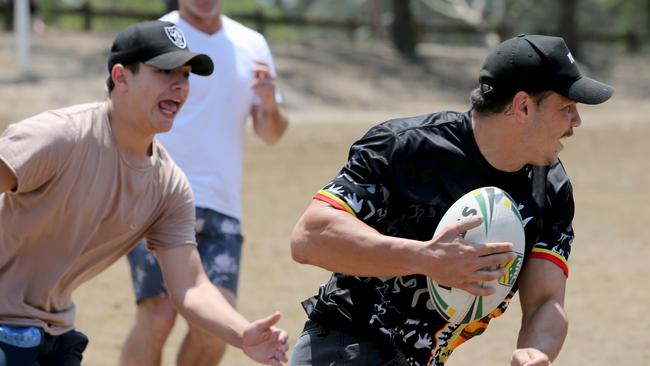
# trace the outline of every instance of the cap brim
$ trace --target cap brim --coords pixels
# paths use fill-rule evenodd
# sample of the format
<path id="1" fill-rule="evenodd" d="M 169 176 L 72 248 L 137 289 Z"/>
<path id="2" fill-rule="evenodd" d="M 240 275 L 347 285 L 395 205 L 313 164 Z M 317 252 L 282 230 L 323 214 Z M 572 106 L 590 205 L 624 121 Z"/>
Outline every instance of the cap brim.
<path id="1" fill-rule="evenodd" d="M 207 76 L 213 72 L 213 63 L 210 57 L 204 54 L 200 54 L 187 51 L 176 51 L 162 54 L 148 60 L 142 63 L 164 70 L 171 70 L 185 65 L 189 65 L 192 67 L 191 72 L 198 75 Z"/>
<path id="2" fill-rule="evenodd" d="M 608 85 L 592 79 L 583 76 L 571 84 L 566 90 L 561 93 L 570 99 L 580 103 L 589 104 L 593 105 L 602 103 L 610 99 L 614 92 L 614 88 Z"/>

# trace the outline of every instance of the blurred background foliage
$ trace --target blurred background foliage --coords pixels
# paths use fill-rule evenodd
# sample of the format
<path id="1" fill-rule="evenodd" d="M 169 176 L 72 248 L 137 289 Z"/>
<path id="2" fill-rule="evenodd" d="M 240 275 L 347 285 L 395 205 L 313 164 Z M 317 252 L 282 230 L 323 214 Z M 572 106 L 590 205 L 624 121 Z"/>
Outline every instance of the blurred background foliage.
<path id="1" fill-rule="evenodd" d="M 604 45 L 617 47 L 626 52 L 639 52 L 647 49 L 650 42 L 650 0 L 222 0 L 222 12 L 261 31 L 272 41 L 301 40 L 313 38 L 346 39 L 361 42 L 390 41 L 400 53 L 409 59 L 418 59 L 418 45 L 429 42 L 456 43 L 491 46 L 506 38 L 522 33 L 556 34 L 564 37 L 575 54 L 582 55 L 588 45 Z M 75 29 L 83 28 L 85 23 L 82 14 L 61 13 L 55 9 L 89 6 L 95 9 L 129 9 L 140 13 L 140 17 L 95 16 L 92 20 L 92 30 L 115 30 L 144 17 L 156 17 L 175 7 L 177 0 L 40 0 L 40 10 L 48 26 Z M 6 4 L 13 0 L 0 0 Z"/>

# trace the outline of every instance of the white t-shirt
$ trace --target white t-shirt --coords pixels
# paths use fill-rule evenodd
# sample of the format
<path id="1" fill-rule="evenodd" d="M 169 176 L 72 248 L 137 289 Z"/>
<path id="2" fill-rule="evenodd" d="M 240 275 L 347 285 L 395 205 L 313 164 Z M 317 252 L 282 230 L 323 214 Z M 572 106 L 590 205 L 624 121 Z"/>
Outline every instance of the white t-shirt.
<path id="1" fill-rule="evenodd" d="M 222 28 L 214 34 L 206 34 L 193 27 L 181 18 L 177 10 L 165 15 L 160 19 L 177 24 L 183 31 L 189 48 L 192 52 L 206 53 L 214 61 L 214 72 L 206 77 L 190 74 L 190 96 L 177 116 L 170 132 L 156 136 L 188 177 L 194 194 L 196 206 L 211 209 L 232 217 L 241 218 L 240 192 L 241 188 L 243 143 L 246 121 L 252 106 L 259 102 L 252 89 L 254 61 L 259 60 L 269 63 L 272 74 L 276 74 L 268 45 L 262 35 L 227 17 L 222 15 Z M 275 99 L 280 100 L 278 93 Z"/>

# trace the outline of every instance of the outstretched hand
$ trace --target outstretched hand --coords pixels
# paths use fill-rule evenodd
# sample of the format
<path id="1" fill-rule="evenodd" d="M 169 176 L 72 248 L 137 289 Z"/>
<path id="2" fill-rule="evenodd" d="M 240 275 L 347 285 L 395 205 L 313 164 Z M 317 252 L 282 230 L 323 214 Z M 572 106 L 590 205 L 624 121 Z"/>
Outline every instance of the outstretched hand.
<path id="1" fill-rule="evenodd" d="M 446 227 L 430 241 L 425 249 L 425 256 L 429 261 L 428 267 L 423 272 L 439 283 L 452 287 L 462 289 L 476 296 L 486 296 L 494 293 L 495 289 L 483 285 L 483 281 L 491 281 L 503 275 L 504 269 L 498 268 L 498 265 L 509 261 L 513 258 L 512 243 L 471 243 L 464 239 L 464 233 L 480 225 L 483 219 L 479 216 L 472 216 L 460 220 L 453 224 Z"/>
<path id="2" fill-rule="evenodd" d="M 254 360 L 260 363 L 274 366 L 278 366 L 288 361 L 286 353 L 288 349 L 287 340 L 288 336 L 284 330 L 279 329 L 273 326 L 279 321 L 281 316 L 279 312 L 275 312 L 274 314 L 255 321 L 245 330 L 243 334 L 242 349 L 245 354 Z"/>

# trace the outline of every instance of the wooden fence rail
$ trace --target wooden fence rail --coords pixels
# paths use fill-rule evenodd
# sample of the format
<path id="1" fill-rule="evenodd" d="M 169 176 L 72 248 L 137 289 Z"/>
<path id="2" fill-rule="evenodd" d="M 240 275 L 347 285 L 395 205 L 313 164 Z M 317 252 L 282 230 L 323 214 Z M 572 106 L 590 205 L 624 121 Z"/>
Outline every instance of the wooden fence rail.
<path id="1" fill-rule="evenodd" d="M 341 30 L 345 32 L 351 40 L 355 40 L 356 32 L 362 27 L 371 25 L 366 19 L 352 18 L 344 20 L 316 18 L 283 15 L 277 16 L 269 16 L 260 11 L 254 12 L 229 14 L 229 16 L 240 21 L 250 22 L 257 31 L 264 34 L 268 27 L 279 25 L 297 27 L 309 27 Z M 93 30 L 93 22 L 95 18 L 123 18 L 137 20 L 157 19 L 165 13 L 157 11 L 123 8 L 93 6 L 90 2 L 85 2 L 77 6 L 65 6 L 53 3 L 48 9 L 48 13 L 55 15 L 75 15 L 83 17 L 83 30 L 88 31 Z M 589 32 L 584 32 L 580 35 L 582 40 L 601 43 L 624 43 L 629 51 L 636 52 L 642 47 L 644 41 L 648 41 L 648 36 L 632 32 L 612 34 Z M 432 24 L 418 23 L 417 28 L 418 33 L 425 34 L 479 35 L 483 32 L 469 25 L 457 24 Z M 0 0 L 0 10 L 3 14 L 5 30 L 12 30 L 13 12 L 7 1 Z"/>
<path id="2" fill-rule="evenodd" d="M 260 11 L 248 13 L 239 13 L 229 14 L 229 16 L 241 21 L 245 21 L 253 23 L 253 27 L 263 34 L 269 25 L 283 25 L 299 27 L 313 27 L 344 30 L 352 37 L 356 30 L 368 22 L 358 19 L 352 19 L 340 20 L 330 19 L 308 18 L 296 16 L 288 16 L 284 15 L 271 17 Z M 83 30 L 88 31 L 93 30 L 93 22 L 95 18 L 123 18 L 137 20 L 157 19 L 164 14 L 164 12 L 126 8 L 104 7 L 94 6 L 88 2 L 84 2 L 78 6 L 67 6 L 56 4 L 51 5 L 48 9 L 48 13 L 55 15 L 77 15 L 83 17 Z M 5 30 L 11 30 L 12 17 L 13 15 L 11 10 L 4 2 L 0 2 L 0 12 L 4 13 Z"/>
<path id="3" fill-rule="evenodd" d="M 369 22 L 363 19 L 351 18 L 343 20 L 284 15 L 276 16 L 270 16 L 258 10 L 253 12 L 228 14 L 229 16 L 240 21 L 250 22 L 257 31 L 264 34 L 268 27 L 280 25 L 298 27 L 308 27 L 341 30 L 345 31 L 352 40 L 357 30 L 364 26 L 369 26 Z M 137 20 L 158 19 L 164 12 L 136 9 L 94 6 L 87 1 L 77 6 L 68 6 L 57 4 L 53 4 L 49 7 L 47 12 L 53 15 L 75 15 L 83 17 L 83 30 L 88 31 L 93 30 L 93 22 L 95 18 L 123 18 Z M 418 32 L 433 32 L 457 34 L 479 34 L 480 32 L 472 27 L 459 24 L 438 25 L 418 24 Z M 0 2 L 0 11 L 5 13 L 5 30 L 11 30 L 12 14 L 11 9 L 8 9 L 6 4 Z"/>

